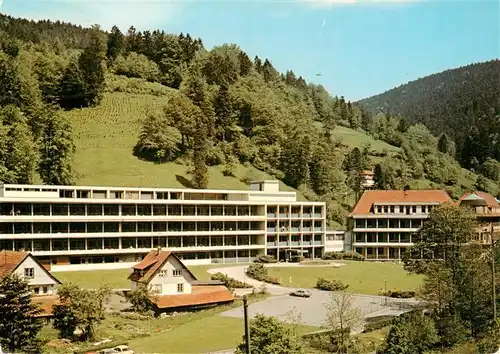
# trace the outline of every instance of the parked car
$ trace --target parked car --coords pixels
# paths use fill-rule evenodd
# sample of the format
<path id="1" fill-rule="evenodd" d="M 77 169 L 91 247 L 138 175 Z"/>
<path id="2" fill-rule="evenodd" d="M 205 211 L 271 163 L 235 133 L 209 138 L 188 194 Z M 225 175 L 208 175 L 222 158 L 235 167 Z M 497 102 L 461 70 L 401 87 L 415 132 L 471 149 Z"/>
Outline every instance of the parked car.
<path id="1" fill-rule="evenodd" d="M 120 345 L 118 346 L 113 348 L 113 353 L 130 354 L 134 354 L 134 351 L 127 346 L 125 345 Z"/>
<path id="2" fill-rule="evenodd" d="M 309 291 L 305 290 L 297 290 L 295 291 L 290 293 L 291 296 L 301 297 L 308 298 L 312 295 L 311 294 Z"/>

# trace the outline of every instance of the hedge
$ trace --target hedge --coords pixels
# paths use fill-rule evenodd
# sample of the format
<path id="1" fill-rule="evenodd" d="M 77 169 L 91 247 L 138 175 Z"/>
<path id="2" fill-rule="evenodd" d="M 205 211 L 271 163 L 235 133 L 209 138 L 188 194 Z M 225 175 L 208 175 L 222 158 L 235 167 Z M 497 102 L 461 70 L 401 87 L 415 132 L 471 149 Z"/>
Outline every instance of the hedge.
<path id="1" fill-rule="evenodd" d="M 348 288 L 348 285 L 343 284 L 341 281 L 335 280 L 328 280 L 323 278 L 319 278 L 317 279 L 316 288 L 317 288 L 321 290 L 332 291 L 337 291 L 344 290 Z"/>
<path id="2" fill-rule="evenodd" d="M 356 252 L 352 251 L 343 251 L 339 252 L 326 252 L 322 258 L 325 260 L 347 260 L 364 261 L 365 257 L 362 255 Z"/>
<path id="3" fill-rule="evenodd" d="M 404 299 L 411 298 L 415 297 L 416 293 L 415 291 L 411 291 L 393 290 L 389 290 L 386 292 L 382 292 L 382 295 L 385 296 L 393 298 L 402 298 Z"/>
<path id="4" fill-rule="evenodd" d="M 254 260 L 255 263 L 277 263 L 277 261 L 274 257 L 270 255 L 266 255 L 260 254 Z"/>
<path id="5" fill-rule="evenodd" d="M 252 288 L 252 285 L 248 284 L 249 283 L 242 282 L 231 277 L 229 277 L 225 274 L 224 274 L 220 272 L 213 274 L 211 277 L 212 280 L 218 280 L 224 283 L 225 286 L 230 289 L 243 288 Z"/>
<path id="6" fill-rule="evenodd" d="M 250 277 L 259 281 L 278 285 L 282 283 L 280 281 L 278 278 L 272 277 L 268 275 L 267 268 L 261 263 L 255 263 L 250 265 L 247 269 L 246 274 Z"/>

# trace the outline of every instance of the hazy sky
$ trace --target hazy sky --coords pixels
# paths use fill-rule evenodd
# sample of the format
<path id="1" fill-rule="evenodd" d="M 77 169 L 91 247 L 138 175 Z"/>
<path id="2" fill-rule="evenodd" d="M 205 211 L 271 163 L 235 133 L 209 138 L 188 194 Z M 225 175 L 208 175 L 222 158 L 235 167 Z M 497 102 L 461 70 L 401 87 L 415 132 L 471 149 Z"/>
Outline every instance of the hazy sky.
<path id="1" fill-rule="evenodd" d="M 201 37 L 207 49 L 226 42 L 236 43 L 252 57 L 268 58 L 279 71 L 290 69 L 310 81 L 324 85 L 333 95 L 344 95 L 347 99 L 355 100 L 385 91 L 408 81 L 450 68 L 500 57 L 500 4 L 498 0 L 478 1 L 423 1 L 417 2 L 389 0 L 384 2 L 347 0 L 297 1 L 193 1 L 111 1 L 3 0 L 0 11 L 18 17 L 59 20 L 85 25 L 97 23 L 107 30 L 116 23 L 124 32 L 131 24 L 140 29 L 162 29 L 174 33 L 187 32 L 196 37 Z"/>

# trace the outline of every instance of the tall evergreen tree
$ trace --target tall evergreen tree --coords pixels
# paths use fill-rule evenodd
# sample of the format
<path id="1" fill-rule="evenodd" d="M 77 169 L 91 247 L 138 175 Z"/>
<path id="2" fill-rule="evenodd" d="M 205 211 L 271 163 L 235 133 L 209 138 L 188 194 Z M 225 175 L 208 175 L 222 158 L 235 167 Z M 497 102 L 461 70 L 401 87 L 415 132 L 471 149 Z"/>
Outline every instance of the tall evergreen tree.
<path id="1" fill-rule="evenodd" d="M 207 151 L 209 147 L 209 142 L 206 136 L 206 128 L 202 123 L 199 127 L 199 133 L 195 136 L 194 141 L 192 169 L 191 174 L 193 187 L 199 189 L 203 189 L 208 187 L 209 180 L 208 169 L 206 162 Z"/>
<path id="2" fill-rule="evenodd" d="M 81 71 L 76 61 L 72 61 L 68 66 L 65 71 L 61 79 L 59 91 L 59 97 L 58 101 L 60 106 L 67 109 L 83 107 L 86 105 L 86 102 L 84 93 L 85 89 L 85 85 Z"/>
<path id="3" fill-rule="evenodd" d="M 447 133 L 442 133 L 438 141 L 438 151 L 442 152 L 443 153 L 448 153 L 448 144 L 449 144 L 447 135 L 445 134 Z"/>
<path id="4" fill-rule="evenodd" d="M 17 61 L 12 57 L 1 51 L 0 52 L 0 106 L 4 106 L 9 104 L 13 104 L 19 106 L 21 103 L 21 85 L 17 68 Z"/>
<path id="5" fill-rule="evenodd" d="M 106 45 L 103 36 L 100 32 L 99 28 L 95 27 L 92 31 L 88 45 L 80 56 L 79 59 L 78 64 L 82 77 L 84 85 L 83 98 L 86 106 L 92 106 L 100 103 L 104 91 L 105 83 L 105 68 L 104 63 L 106 51 Z"/>
<path id="6" fill-rule="evenodd" d="M 0 345 L 5 349 L 12 353 L 33 347 L 36 343 L 37 334 L 44 324 L 35 316 L 40 314 L 40 310 L 36 305 L 32 303 L 30 290 L 27 283 L 18 276 L 14 274 L 3 276 L 0 280 Z"/>
<path id="7" fill-rule="evenodd" d="M 374 168 L 374 175 L 373 180 L 374 178 L 374 184 L 377 189 L 386 189 L 384 188 L 383 173 L 382 168 L 380 164 L 376 164 Z"/>
<path id="8" fill-rule="evenodd" d="M 406 133 L 408 129 L 408 122 L 406 118 L 404 117 L 400 117 L 397 128 L 398 131 L 402 133 Z"/>
<path id="9" fill-rule="evenodd" d="M 227 85 L 221 85 L 218 93 L 214 101 L 214 110 L 216 118 L 216 129 L 219 140 L 232 141 L 234 137 L 237 132 L 236 117 L 232 109 L 232 104 L 229 96 L 228 89 Z"/>
<path id="10" fill-rule="evenodd" d="M 71 125 L 60 115 L 52 109 L 47 109 L 45 116 L 45 122 L 42 133 L 40 156 L 39 172 L 42 179 L 45 184 L 63 185 L 69 185 L 74 183 L 72 165 L 72 158 L 75 151 L 75 147 L 73 139 Z"/>
<path id="11" fill-rule="evenodd" d="M 277 70 L 272 66 L 271 62 L 267 59 L 266 59 L 262 67 L 262 73 L 263 77 L 266 82 L 270 82 L 277 81 L 279 78 L 279 74 Z"/>
<path id="12" fill-rule="evenodd" d="M 241 50 L 238 56 L 240 67 L 240 74 L 241 76 L 245 76 L 249 74 L 253 66 L 252 62 L 246 53 L 242 51 Z"/>
<path id="13" fill-rule="evenodd" d="M 286 141 L 282 154 L 282 170 L 285 174 L 284 179 L 287 184 L 297 188 L 303 185 L 307 185 L 309 181 L 309 165 L 312 159 L 311 140 L 308 134 L 302 130 L 295 133 Z"/>
<path id="14" fill-rule="evenodd" d="M 117 26 L 113 26 L 107 40 L 107 51 L 106 55 L 112 64 L 117 57 L 117 56 L 124 52 L 126 44 L 125 41 L 125 37 Z"/>

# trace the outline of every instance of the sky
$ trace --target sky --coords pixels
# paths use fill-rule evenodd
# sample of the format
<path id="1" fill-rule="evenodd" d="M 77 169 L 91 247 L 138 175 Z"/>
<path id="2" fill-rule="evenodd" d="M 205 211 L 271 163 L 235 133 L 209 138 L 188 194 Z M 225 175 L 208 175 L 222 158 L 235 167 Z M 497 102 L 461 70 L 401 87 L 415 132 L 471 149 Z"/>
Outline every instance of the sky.
<path id="1" fill-rule="evenodd" d="M 396 0 L 377 1 L 371 0 L 269 0 L 265 1 L 221 0 L 216 1 L 198 0 L 151 0 L 147 1 L 117 0 L 70 1 L 54 0 L 0 0 L 0 12 L 17 17 L 58 20 L 88 26 L 96 23 L 108 31 L 115 24 L 124 32 L 133 24 L 137 29 L 161 29 L 173 33 L 189 33 L 194 37 L 200 37 L 207 49 L 225 43 L 236 43 L 252 57 L 268 58 L 277 70 L 284 72 L 290 69 L 307 80 L 322 85 L 333 95 L 343 96 L 352 101 L 378 94 L 407 82 L 444 70 L 500 57 L 500 2 L 496 0 L 473 1 L 427 0 L 422 1 Z"/>

